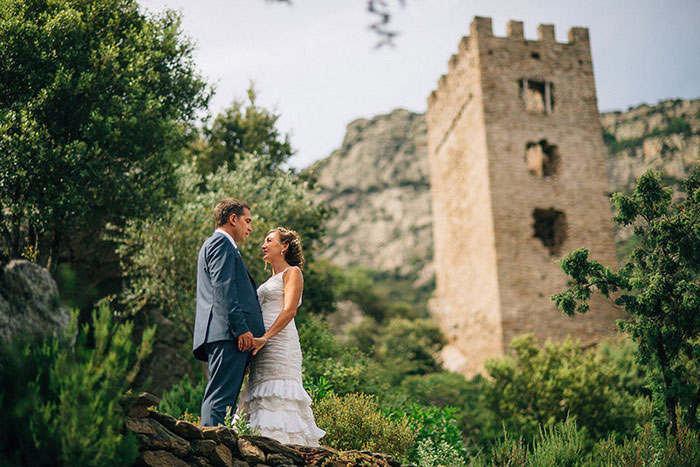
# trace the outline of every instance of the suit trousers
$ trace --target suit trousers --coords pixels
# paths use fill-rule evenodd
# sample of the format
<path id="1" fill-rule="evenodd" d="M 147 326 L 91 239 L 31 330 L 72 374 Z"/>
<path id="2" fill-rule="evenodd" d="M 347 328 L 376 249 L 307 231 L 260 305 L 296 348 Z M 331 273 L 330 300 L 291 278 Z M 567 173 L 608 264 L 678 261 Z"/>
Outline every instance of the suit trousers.
<path id="1" fill-rule="evenodd" d="M 208 361 L 209 380 L 205 390 L 201 408 L 201 426 L 216 426 L 224 424 L 227 406 L 231 406 L 231 417 L 235 413 L 237 400 L 243 381 L 245 368 L 251 352 L 240 352 L 235 341 L 224 340 L 206 344 Z"/>

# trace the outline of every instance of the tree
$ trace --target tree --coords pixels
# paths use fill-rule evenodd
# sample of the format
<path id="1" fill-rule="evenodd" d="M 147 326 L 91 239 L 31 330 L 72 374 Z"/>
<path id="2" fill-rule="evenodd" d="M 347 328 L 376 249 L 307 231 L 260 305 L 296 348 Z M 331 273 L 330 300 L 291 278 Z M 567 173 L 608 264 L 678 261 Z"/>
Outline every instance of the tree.
<path id="1" fill-rule="evenodd" d="M 240 157 L 235 170 L 230 171 L 225 164 L 214 173 L 204 177 L 197 172 L 193 164 L 183 164 L 178 170 L 177 196 L 170 203 L 166 213 L 157 218 L 130 221 L 114 238 L 119 244 L 118 251 L 124 260 L 124 268 L 128 283 L 122 300 L 133 313 L 151 305 L 161 309 L 165 315 L 176 318 L 189 333 L 193 325 L 196 291 L 196 266 L 198 250 L 203 242 L 214 230 L 213 208 L 222 198 L 233 197 L 247 201 L 251 207 L 254 230 L 240 249 L 249 270 L 258 283 L 269 276 L 261 259 L 260 246 L 268 230 L 281 225 L 297 231 L 301 237 L 306 258 L 310 260 L 315 245 L 322 236 L 326 209 L 313 202 L 308 184 L 297 179 L 289 173 L 280 169 L 270 171 L 266 166 L 266 161 L 251 155 Z M 314 287 L 306 276 L 307 287 Z"/>
<path id="2" fill-rule="evenodd" d="M 256 105 L 256 93 L 252 84 L 247 91 L 248 102 L 235 100 L 230 108 L 225 110 L 217 116 L 210 128 L 204 128 L 205 139 L 203 150 L 196 155 L 197 166 L 200 173 L 204 174 L 213 173 L 226 162 L 229 169 L 234 169 L 239 159 L 248 154 L 256 155 L 266 162 L 266 169 L 278 167 L 289 159 L 294 153 L 290 143 L 288 134 L 282 135 L 275 126 L 280 115 Z"/>
<path id="3" fill-rule="evenodd" d="M 92 223 L 108 220 L 118 222 L 130 217 L 145 217 L 158 210 L 173 192 L 175 151 L 182 144 L 182 126 L 193 119 L 196 112 L 208 104 L 209 91 L 195 69 L 192 57 L 193 43 L 181 35 L 179 15 L 169 10 L 158 16 L 144 16 L 135 0 L 5 0 L 0 11 L 0 219 L 1 255 L 4 259 L 25 255 L 53 268 L 56 256 L 68 233 Z"/>
<path id="4" fill-rule="evenodd" d="M 613 199 L 617 212 L 613 221 L 622 226 L 632 226 L 639 242 L 626 263 L 617 272 L 589 258 L 589 250 L 577 249 L 561 261 L 562 269 L 574 282 L 567 290 L 552 297 L 563 312 L 569 315 L 588 312 L 588 300 L 595 288 L 611 299 L 627 313 L 625 318 L 617 322 L 620 329 L 628 333 L 639 346 L 638 357 L 640 362 L 649 369 L 647 373 L 654 399 L 665 409 L 665 419 L 659 419 L 658 427 L 664 428 L 670 424 L 671 435 L 678 436 L 677 413 L 681 413 L 691 430 L 697 430 L 697 410 L 700 403 L 700 374 L 698 367 L 700 354 L 700 166 L 696 166 L 684 183 L 686 198 L 674 203 L 671 198 L 671 190 L 662 186 L 660 173 L 652 170 L 645 172 L 631 195 L 614 194 Z"/>
<path id="5" fill-rule="evenodd" d="M 602 439 L 612 432 L 625 436 L 632 435 L 636 422 L 634 404 L 636 397 L 623 390 L 614 367 L 609 362 L 592 352 L 584 352 L 580 345 L 570 338 L 558 343 L 547 342 L 541 349 L 532 333 L 513 338 L 510 346 L 516 356 L 486 362 L 486 367 L 491 383 L 484 386 L 486 405 L 496 414 L 508 431 L 518 434 L 528 441 L 535 438 L 541 428 L 565 421 L 568 416 L 574 416 L 580 425 L 585 427 L 593 439 Z"/>

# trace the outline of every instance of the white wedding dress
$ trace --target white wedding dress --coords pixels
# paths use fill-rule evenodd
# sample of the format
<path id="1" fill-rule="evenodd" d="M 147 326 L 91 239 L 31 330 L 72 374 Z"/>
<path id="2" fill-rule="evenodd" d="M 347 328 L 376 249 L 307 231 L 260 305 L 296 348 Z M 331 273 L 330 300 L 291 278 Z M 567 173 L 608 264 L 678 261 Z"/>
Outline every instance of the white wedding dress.
<path id="1" fill-rule="evenodd" d="M 293 318 L 283 330 L 269 340 L 263 348 L 252 358 L 248 380 L 241 402 L 241 406 L 247 415 L 250 426 L 256 429 L 264 436 L 272 438 L 284 444 L 298 444 L 308 446 L 318 446 L 318 440 L 327 433 L 316 426 L 311 407 L 312 400 L 303 388 L 302 379 L 302 357 L 298 333 Z M 258 288 L 258 296 L 262 310 L 265 328 L 269 329 L 283 308 L 283 270 L 269 279 Z"/>

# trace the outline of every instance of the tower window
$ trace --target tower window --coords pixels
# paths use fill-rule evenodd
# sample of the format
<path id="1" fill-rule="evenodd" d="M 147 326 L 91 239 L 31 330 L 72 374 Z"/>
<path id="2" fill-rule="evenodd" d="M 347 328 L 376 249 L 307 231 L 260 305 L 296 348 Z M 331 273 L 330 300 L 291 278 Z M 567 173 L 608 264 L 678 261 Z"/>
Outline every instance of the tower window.
<path id="1" fill-rule="evenodd" d="M 538 142 L 529 142 L 526 144 L 525 159 L 529 172 L 533 175 L 541 177 L 546 177 L 555 175 L 559 172 L 560 160 L 558 149 L 556 145 L 551 145 L 544 139 Z"/>
<path id="2" fill-rule="evenodd" d="M 554 102 L 553 93 L 553 85 L 551 82 L 534 80 L 524 78 L 519 80 L 520 94 L 523 101 L 528 112 L 539 114 L 552 114 Z"/>
<path id="3" fill-rule="evenodd" d="M 567 235 L 567 228 L 566 217 L 563 211 L 560 211 L 553 208 L 546 209 L 538 208 L 533 209 L 534 229 L 534 237 L 539 239 L 542 243 L 549 251 L 551 255 L 555 256 L 559 254 L 561 247 L 566 239 Z"/>

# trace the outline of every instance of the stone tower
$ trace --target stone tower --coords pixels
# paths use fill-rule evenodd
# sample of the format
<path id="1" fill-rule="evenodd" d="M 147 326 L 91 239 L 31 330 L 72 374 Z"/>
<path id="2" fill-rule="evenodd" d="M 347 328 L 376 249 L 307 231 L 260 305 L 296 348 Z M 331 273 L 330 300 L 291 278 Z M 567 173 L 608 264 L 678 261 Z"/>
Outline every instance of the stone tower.
<path id="1" fill-rule="evenodd" d="M 587 28 L 571 27 L 566 44 L 555 41 L 554 25 L 539 25 L 537 41 L 524 39 L 522 22 L 509 21 L 506 38 L 493 36 L 491 18 L 476 17 L 471 24 L 470 36 L 461 38 L 458 52 L 449 59 L 448 73 L 440 78 L 438 88 L 429 96 L 427 115 L 435 250 L 436 290 L 430 304 L 431 314 L 437 319 L 449 341 L 443 355 L 446 367 L 470 376 L 482 371 L 485 359 L 505 354 L 513 336 L 531 331 L 541 340 L 559 340 L 570 334 L 587 344 L 615 331 L 616 310 L 599 296 L 594 296 L 589 313 L 570 318 L 558 311 L 549 296 L 565 289 L 568 281 L 556 261 L 577 247 L 589 247 L 593 257 L 613 266 L 616 262 L 613 241 L 610 204 L 606 192 L 606 157 L 597 105 L 588 32 Z"/>

